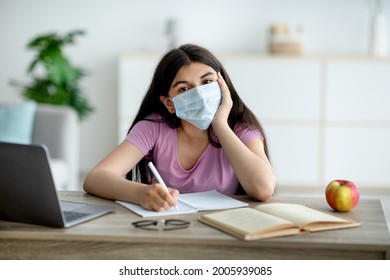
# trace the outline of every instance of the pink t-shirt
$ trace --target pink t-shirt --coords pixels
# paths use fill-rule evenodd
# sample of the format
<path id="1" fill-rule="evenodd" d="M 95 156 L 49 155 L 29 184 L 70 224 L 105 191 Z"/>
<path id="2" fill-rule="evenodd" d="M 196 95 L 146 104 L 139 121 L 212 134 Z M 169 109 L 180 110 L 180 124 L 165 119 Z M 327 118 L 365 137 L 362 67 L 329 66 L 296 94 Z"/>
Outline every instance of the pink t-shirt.
<path id="1" fill-rule="evenodd" d="M 228 159 L 222 148 L 217 148 L 209 144 L 192 169 L 188 170 L 183 169 L 178 159 L 177 146 L 177 129 L 172 128 L 165 122 L 161 123 L 143 120 L 135 125 L 126 137 L 126 139 L 135 145 L 149 160 L 153 159 L 155 165 L 160 174 L 167 186 L 178 190 L 182 193 L 191 193 L 212 190 L 214 189 L 224 194 L 231 195 L 235 193 L 239 184 L 238 180 Z M 258 130 L 249 129 L 242 125 L 236 125 L 234 132 L 244 144 L 256 138 L 262 137 Z M 154 115 L 148 119 L 154 118 L 158 118 L 158 115 Z"/>

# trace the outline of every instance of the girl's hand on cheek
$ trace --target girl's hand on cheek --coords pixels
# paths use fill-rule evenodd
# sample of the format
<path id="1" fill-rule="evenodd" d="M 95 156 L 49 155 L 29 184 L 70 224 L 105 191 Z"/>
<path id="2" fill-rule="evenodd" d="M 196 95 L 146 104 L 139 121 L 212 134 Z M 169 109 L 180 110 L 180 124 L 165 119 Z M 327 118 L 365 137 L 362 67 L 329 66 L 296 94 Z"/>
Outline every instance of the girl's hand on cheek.
<path id="1" fill-rule="evenodd" d="M 213 120 L 213 124 L 214 124 L 218 122 L 227 122 L 229 114 L 233 105 L 233 101 L 232 101 L 229 89 L 220 72 L 217 73 L 218 79 L 217 81 L 219 85 L 221 90 L 222 98 L 221 104 L 218 109 L 215 115 Z"/>

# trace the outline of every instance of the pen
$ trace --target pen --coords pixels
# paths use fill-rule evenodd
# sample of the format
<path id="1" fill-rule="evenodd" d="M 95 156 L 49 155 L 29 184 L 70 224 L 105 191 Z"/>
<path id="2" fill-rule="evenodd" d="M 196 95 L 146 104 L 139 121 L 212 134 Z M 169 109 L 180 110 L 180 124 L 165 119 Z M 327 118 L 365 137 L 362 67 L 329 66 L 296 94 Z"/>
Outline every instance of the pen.
<path id="1" fill-rule="evenodd" d="M 169 191 L 165 183 L 157 170 L 152 162 L 150 161 L 148 164 L 149 167 L 153 174 L 156 178 L 157 180 L 163 187 L 168 193 Z M 179 207 L 175 206 L 176 210 L 178 210 L 178 208 Z"/>

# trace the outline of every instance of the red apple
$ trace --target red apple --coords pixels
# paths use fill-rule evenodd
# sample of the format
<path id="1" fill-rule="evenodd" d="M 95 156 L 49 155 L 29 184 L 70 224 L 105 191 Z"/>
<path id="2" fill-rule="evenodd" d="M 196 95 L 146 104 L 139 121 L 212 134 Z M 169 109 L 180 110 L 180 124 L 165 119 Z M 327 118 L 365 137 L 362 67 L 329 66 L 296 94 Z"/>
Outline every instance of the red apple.
<path id="1" fill-rule="evenodd" d="M 332 180 L 328 185 L 325 192 L 327 202 L 334 210 L 342 212 L 346 212 L 352 210 L 357 204 L 359 200 L 360 196 L 360 192 L 355 183 L 345 180 Z"/>

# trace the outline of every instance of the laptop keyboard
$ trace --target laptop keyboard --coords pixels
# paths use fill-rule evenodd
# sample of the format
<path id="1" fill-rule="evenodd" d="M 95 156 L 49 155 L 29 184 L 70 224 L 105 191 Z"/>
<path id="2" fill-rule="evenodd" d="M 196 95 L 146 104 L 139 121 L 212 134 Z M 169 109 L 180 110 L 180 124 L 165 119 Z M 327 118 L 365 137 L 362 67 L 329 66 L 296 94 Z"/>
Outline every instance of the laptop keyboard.
<path id="1" fill-rule="evenodd" d="M 79 219 L 89 215 L 90 214 L 85 213 L 70 211 L 63 211 L 64 215 L 66 221 L 71 221 Z"/>

